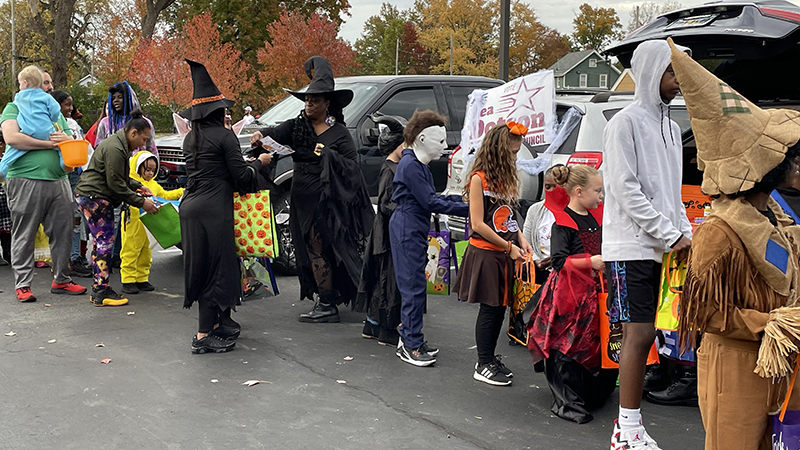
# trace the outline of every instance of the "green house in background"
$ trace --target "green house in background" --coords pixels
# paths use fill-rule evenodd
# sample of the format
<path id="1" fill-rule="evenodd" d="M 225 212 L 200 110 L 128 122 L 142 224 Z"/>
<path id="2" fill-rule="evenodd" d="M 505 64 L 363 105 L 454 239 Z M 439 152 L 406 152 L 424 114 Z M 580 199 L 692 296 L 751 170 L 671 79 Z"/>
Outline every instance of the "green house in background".
<path id="1" fill-rule="evenodd" d="M 609 89 L 614 84 L 621 73 L 611 62 L 594 50 L 586 50 L 584 51 L 568 53 L 549 68 L 554 71 L 556 89 L 583 89 L 588 88 L 599 89 Z"/>

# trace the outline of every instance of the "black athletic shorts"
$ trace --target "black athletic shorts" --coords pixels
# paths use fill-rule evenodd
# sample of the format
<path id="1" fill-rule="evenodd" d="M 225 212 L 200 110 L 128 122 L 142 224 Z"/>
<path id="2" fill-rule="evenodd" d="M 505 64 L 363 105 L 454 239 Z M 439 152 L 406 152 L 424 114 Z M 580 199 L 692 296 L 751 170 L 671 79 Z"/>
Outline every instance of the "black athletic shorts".
<path id="1" fill-rule="evenodd" d="M 635 261 L 606 262 L 606 275 L 608 282 L 608 305 L 609 317 L 612 322 L 655 323 L 660 293 L 660 283 L 662 264 L 651 260 L 639 260 Z"/>

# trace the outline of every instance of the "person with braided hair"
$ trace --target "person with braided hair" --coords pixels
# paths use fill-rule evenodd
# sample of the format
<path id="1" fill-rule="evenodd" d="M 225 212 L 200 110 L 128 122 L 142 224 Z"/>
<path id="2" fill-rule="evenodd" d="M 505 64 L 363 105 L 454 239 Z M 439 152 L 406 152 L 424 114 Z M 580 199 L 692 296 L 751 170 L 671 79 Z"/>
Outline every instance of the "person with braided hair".
<path id="1" fill-rule="evenodd" d="M 293 174 L 290 198 L 291 213 L 289 223 L 297 260 L 301 299 L 315 299 L 315 305 L 309 312 L 300 315 L 299 321 L 314 323 L 340 322 L 337 305 L 351 302 L 356 296 L 363 261 L 359 252 L 372 227 L 374 212 L 358 162 L 358 156 L 353 139 L 344 122 L 343 109 L 353 100 L 352 90 L 335 90 L 332 68 L 326 58 L 315 56 L 306 61 L 304 68 L 311 81 L 305 90 L 287 92 L 304 101 L 304 108 L 296 118 L 284 122 L 277 126 L 264 128 L 252 135 L 251 144 L 258 145 L 265 136 L 293 149 Z"/>
<path id="2" fill-rule="evenodd" d="M 131 118 L 131 112 L 141 108 L 138 98 L 136 94 L 127 81 L 119 81 L 109 88 L 109 94 L 106 106 L 106 117 L 101 120 L 97 126 L 95 148 L 105 139 L 120 130 L 124 129 L 125 125 Z M 155 143 L 155 131 L 151 121 L 146 116 L 145 119 L 150 125 L 152 135 L 142 147 L 133 152 L 134 156 L 138 151 L 145 150 L 153 154 L 158 158 L 158 152 Z"/>
<path id="3" fill-rule="evenodd" d="M 405 146 L 403 133 L 406 122 L 405 118 L 392 116 L 373 116 L 373 121 L 382 126 L 377 148 L 386 158 L 380 172 L 379 180 L 377 213 L 365 253 L 365 258 L 358 295 L 353 307 L 355 311 L 368 313 L 361 336 L 371 339 L 377 339 L 379 344 L 397 347 L 399 336 L 397 329 L 400 323 L 400 312 L 401 296 L 397 286 L 389 236 L 389 221 L 397 205 L 391 200 L 394 192 L 393 180 Z"/>

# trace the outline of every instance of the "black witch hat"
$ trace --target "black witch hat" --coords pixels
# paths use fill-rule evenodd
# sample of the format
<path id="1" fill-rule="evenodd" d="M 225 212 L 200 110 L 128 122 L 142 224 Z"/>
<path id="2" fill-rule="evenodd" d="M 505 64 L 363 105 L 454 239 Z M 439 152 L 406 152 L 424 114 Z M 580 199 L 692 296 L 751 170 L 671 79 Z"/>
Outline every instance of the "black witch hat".
<path id="1" fill-rule="evenodd" d="M 378 142 L 378 148 L 382 155 L 388 155 L 404 142 L 403 131 L 408 122 L 404 117 L 384 115 L 376 113 L 369 116 L 375 123 L 387 126 L 381 130 Z"/>
<path id="2" fill-rule="evenodd" d="M 326 58 L 319 56 L 315 56 L 308 59 L 305 63 L 304 68 L 307 75 L 311 81 L 307 87 L 298 91 L 284 90 L 301 100 L 305 101 L 305 94 L 331 95 L 338 105 L 343 108 L 352 101 L 354 94 L 352 90 L 335 90 L 334 79 L 332 69 L 329 62 Z"/>
<path id="3" fill-rule="evenodd" d="M 193 98 L 190 107 L 180 112 L 181 116 L 192 121 L 199 120 L 207 116 L 212 112 L 221 108 L 230 108 L 235 102 L 224 97 L 211 78 L 204 65 L 187 59 L 185 60 L 190 66 L 193 85 Z"/>

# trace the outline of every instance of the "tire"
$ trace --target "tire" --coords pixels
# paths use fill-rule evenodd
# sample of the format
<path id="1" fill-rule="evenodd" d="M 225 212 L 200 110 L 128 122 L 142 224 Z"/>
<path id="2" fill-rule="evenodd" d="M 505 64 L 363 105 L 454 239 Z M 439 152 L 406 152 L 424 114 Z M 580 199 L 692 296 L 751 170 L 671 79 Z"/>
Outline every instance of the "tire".
<path id="1" fill-rule="evenodd" d="M 295 249 L 292 240 L 288 217 L 290 213 L 290 193 L 287 188 L 286 192 L 282 193 L 272 204 L 276 225 L 276 237 L 278 241 L 278 257 L 274 259 L 275 269 L 283 275 L 294 275 L 298 274 L 296 255 Z"/>

